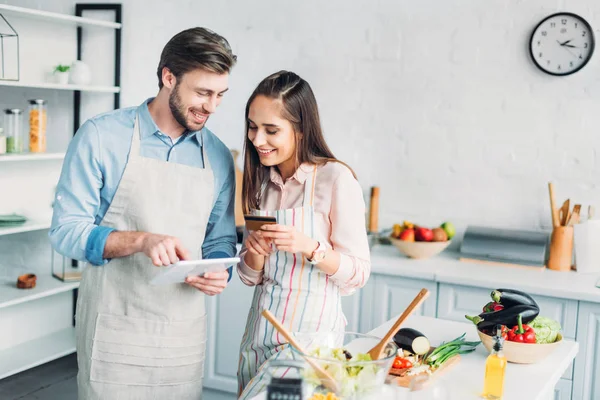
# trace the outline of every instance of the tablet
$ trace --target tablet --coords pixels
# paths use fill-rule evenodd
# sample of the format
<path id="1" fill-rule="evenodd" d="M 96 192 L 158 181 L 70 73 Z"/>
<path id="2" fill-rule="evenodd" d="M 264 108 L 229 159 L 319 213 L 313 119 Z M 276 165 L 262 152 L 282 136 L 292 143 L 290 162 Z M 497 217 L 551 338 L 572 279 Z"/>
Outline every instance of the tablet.
<path id="1" fill-rule="evenodd" d="M 208 272 L 221 271 L 225 270 L 230 266 L 240 262 L 240 257 L 234 257 L 232 258 L 206 259 L 200 260 L 191 260 L 181 261 L 161 269 L 159 273 L 150 281 L 150 285 L 164 285 L 178 283 L 183 283 L 188 276 L 201 276 Z"/>

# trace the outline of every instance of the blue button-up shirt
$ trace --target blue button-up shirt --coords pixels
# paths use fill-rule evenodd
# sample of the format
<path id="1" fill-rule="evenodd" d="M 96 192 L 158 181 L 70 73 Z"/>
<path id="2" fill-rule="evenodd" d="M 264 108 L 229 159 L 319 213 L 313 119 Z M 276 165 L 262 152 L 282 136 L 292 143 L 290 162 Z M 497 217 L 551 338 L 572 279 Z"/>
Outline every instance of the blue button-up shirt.
<path id="1" fill-rule="evenodd" d="M 65 158 L 56 192 L 52 224 L 49 234 L 53 247 L 64 256 L 96 265 L 102 265 L 110 261 L 102 257 L 108 235 L 115 229 L 99 226 L 113 199 L 126 166 L 130 148 L 136 112 L 139 113 L 141 144 L 140 151 L 142 156 L 204 169 L 202 154 L 209 159 L 214 175 L 215 193 L 213 206 L 202 247 L 204 258 L 233 257 L 236 253 L 236 235 L 234 214 L 235 176 L 233 161 L 230 151 L 212 132 L 205 128 L 199 131 L 188 132 L 175 141 L 160 131 L 149 113 L 148 104 L 153 99 L 148 99 L 138 107 L 125 108 L 100 115 L 86 121 L 79 129 L 70 144 Z"/>

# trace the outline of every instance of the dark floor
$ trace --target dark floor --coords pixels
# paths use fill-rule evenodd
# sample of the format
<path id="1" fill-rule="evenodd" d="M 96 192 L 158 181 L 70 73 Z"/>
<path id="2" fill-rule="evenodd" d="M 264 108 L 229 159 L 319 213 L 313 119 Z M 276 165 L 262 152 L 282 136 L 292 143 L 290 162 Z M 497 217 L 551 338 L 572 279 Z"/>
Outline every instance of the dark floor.
<path id="1" fill-rule="evenodd" d="M 5 400 L 77 400 L 77 386 L 76 382 L 77 368 L 76 354 L 73 354 L 13 376 L 0 380 L 0 399 Z"/>

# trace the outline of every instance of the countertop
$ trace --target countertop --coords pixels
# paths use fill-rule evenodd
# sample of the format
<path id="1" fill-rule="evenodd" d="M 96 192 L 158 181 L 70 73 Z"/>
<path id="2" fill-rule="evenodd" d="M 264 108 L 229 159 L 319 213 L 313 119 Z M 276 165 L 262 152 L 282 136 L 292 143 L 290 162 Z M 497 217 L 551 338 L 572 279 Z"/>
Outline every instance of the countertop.
<path id="1" fill-rule="evenodd" d="M 432 258 L 423 260 L 410 259 L 400 253 L 398 249 L 391 245 L 376 245 L 371 250 L 372 273 L 398 276 L 435 281 L 441 283 L 445 283 L 488 288 L 508 287 L 539 295 L 600 303 L 600 289 L 595 286 L 600 279 L 600 274 L 584 274 L 573 271 L 565 272 L 560 272 L 542 268 L 500 266 L 483 263 L 466 262 L 460 261 L 458 253 L 446 251 Z"/>
<path id="2" fill-rule="evenodd" d="M 570 340 L 565 340 L 544 360 L 536 364 L 525 365 L 509 363 L 506 370 L 504 399 L 546 400 L 552 398 L 554 387 L 575 357 L 579 349 L 578 343 Z M 485 364 L 488 353 L 481 343 L 475 352 L 462 356 L 461 360 L 444 374 L 439 380 L 442 386 L 450 394 L 446 399 L 457 400 L 480 399 L 479 395 L 483 387 Z M 466 340 L 478 342 L 479 338 L 472 324 L 412 315 L 403 325 L 419 330 L 428 337 L 433 347 L 437 346 L 443 341 L 450 341 L 466 332 Z M 386 385 L 381 392 L 368 397 L 379 400 L 411 400 L 409 389 L 401 388 L 394 388 Z M 389 330 L 397 317 L 369 332 L 374 335 L 381 337 Z M 262 400 L 266 398 L 264 391 L 253 400 Z"/>

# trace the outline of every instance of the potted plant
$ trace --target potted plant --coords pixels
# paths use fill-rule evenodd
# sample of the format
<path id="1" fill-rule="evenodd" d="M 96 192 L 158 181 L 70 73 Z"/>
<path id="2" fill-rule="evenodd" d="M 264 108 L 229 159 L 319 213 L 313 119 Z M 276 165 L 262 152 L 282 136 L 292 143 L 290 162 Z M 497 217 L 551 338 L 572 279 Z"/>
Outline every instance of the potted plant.
<path id="1" fill-rule="evenodd" d="M 66 65 L 62 65 L 60 64 L 56 66 L 54 70 L 54 74 L 56 78 L 57 83 L 62 84 L 67 84 L 69 81 L 69 74 L 70 66 Z"/>

